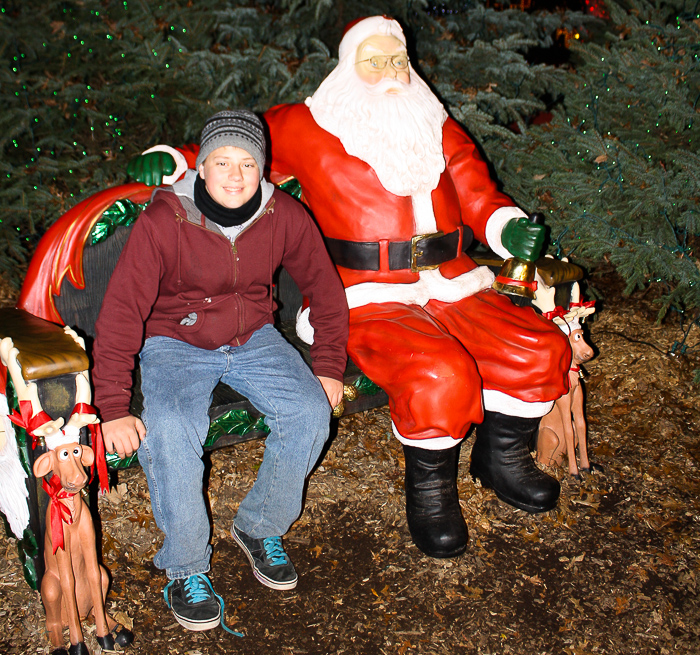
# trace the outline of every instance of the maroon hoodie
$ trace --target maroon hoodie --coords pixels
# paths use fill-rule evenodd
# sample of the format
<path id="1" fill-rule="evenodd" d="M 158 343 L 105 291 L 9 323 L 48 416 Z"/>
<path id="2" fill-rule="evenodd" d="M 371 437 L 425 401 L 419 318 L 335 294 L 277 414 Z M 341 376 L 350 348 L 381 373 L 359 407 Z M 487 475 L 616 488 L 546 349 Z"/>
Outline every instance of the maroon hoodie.
<path id="1" fill-rule="evenodd" d="M 178 196 L 169 188 L 156 191 L 153 200 L 136 221 L 110 281 L 96 325 L 96 340 L 93 348 L 95 401 L 104 422 L 127 416 L 131 397 L 132 369 L 146 337 L 167 336 L 210 351 L 224 345 L 240 345 L 265 324 L 273 322 L 272 275 L 281 264 L 286 269 L 310 302 L 310 322 L 314 329 L 314 344 L 310 347 L 314 374 L 342 381 L 347 358 L 348 312 L 344 290 L 317 228 L 301 204 L 279 190 L 275 190 L 263 213 L 240 233 L 233 244 L 195 206 L 190 198 Z M 181 322 L 193 312 L 197 320 L 191 326 Z"/>

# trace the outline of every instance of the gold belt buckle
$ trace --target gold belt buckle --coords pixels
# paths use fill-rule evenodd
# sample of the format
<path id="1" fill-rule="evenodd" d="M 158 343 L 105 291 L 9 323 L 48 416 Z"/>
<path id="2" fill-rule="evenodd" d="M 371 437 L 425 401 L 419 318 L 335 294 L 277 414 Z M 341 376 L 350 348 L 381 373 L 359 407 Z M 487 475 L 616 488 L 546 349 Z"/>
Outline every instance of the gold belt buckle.
<path id="1" fill-rule="evenodd" d="M 423 255 L 423 251 L 417 249 L 418 242 L 423 240 L 436 238 L 444 236 L 443 231 L 437 231 L 439 232 L 412 236 L 411 242 L 411 261 L 410 270 L 413 272 L 417 272 L 425 270 L 431 270 L 439 268 L 440 264 L 430 265 L 423 265 L 419 266 L 417 263 L 417 258 Z"/>

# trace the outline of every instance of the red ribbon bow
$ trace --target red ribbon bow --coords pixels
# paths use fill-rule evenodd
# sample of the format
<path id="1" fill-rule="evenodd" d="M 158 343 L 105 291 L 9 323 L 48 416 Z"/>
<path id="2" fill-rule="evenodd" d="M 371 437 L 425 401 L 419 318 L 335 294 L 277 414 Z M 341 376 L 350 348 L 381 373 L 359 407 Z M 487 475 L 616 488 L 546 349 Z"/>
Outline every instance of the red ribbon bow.
<path id="1" fill-rule="evenodd" d="M 75 495 L 68 492 L 61 486 L 61 482 L 57 476 L 53 475 L 48 483 L 46 478 L 42 479 L 42 485 L 45 492 L 49 495 L 51 504 L 51 532 L 54 555 L 59 548 L 64 549 L 64 544 L 63 523 L 70 525 L 73 523 L 73 518 L 69 508 L 60 501 L 63 499 L 70 498 Z"/>
<path id="2" fill-rule="evenodd" d="M 91 442 L 92 448 L 95 454 L 95 460 L 101 492 L 106 493 L 109 491 L 109 481 L 101 424 L 88 424 L 88 428 L 91 436 Z M 97 411 L 93 406 L 86 403 L 77 403 L 73 409 L 72 414 L 93 414 L 97 415 Z M 94 479 L 95 466 L 92 466 L 91 479 Z"/>
<path id="3" fill-rule="evenodd" d="M 38 438 L 33 432 L 43 425 L 52 420 L 50 416 L 43 411 L 39 412 L 33 416 L 33 408 L 30 400 L 19 400 L 19 412 L 13 409 L 9 417 L 13 423 L 26 430 L 28 434 L 32 437 L 32 449 L 36 448 L 38 442 Z"/>
<path id="4" fill-rule="evenodd" d="M 32 438 L 32 449 L 36 448 L 39 440 L 33 431 L 52 420 L 50 416 L 42 410 L 32 417 L 33 408 L 31 402 L 27 400 L 19 400 L 19 412 L 13 409 L 9 417 L 12 422 L 25 430 Z M 94 452 L 101 492 L 105 493 L 109 492 L 109 481 L 101 424 L 87 424 L 91 437 L 91 445 Z M 97 415 L 97 411 L 93 406 L 86 403 L 77 403 L 71 414 L 93 414 Z M 93 466 L 91 481 L 94 477 L 95 466 Z"/>
<path id="5" fill-rule="evenodd" d="M 585 309 L 589 308 L 593 308 L 595 305 L 595 301 L 581 301 L 579 302 L 571 302 L 570 304 L 570 308 L 574 308 L 581 307 Z"/>
<path id="6" fill-rule="evenodd" d="M 567 315 L 567 310 L 560 306 L 556 306 L 553 311 L 543 312 L 543 316 L 547 319 L 552 320 L 555 318 L 563 318 Z"/>

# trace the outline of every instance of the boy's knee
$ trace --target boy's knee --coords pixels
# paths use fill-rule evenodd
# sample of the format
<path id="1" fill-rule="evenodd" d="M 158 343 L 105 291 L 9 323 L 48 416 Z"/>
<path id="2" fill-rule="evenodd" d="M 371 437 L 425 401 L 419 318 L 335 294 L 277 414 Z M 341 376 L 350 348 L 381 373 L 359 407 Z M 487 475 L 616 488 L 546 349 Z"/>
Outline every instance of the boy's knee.
<path id="1" fill-rule="evenodd" d="M 309 402 L 306 412 L 306 419 L 308 423 L 322 429 L 327 429 L 329 425 L 331 416 L 331 408 L 325 393 L 321 392 L 312 402 Z"/>

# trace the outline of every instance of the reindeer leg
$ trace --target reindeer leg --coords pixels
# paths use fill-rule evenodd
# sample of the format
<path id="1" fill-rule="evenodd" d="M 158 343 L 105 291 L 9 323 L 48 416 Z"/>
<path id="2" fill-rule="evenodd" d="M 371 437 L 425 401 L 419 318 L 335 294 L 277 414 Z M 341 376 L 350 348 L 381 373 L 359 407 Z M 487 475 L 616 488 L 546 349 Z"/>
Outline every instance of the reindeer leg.
<path id="1" fill-rule="evenodd" d="M 570 391 L 555 402 L 559 405 L 562 417 L 562 423 L 568 463 L 569 472 L 575 479 L 580 480 L 580 474 L 577 466 L 576 457 L 576 450 L 574 442 L 574 432 L 572 420 L 571 399 L 572 395 Z"/>
<path id="2" fill-rule="evenodd" d="M 42 579 L 41 588 L 41 597 L 46 613 L 46 627 L 48 632 L 50 644 L 54 648 L 62 648 L 64 643 L 63 632 L 63 626 L 61 614 L 62 594 L 60 582 L 53 572 L 49 568 L 49 564 L 47 563 L 47 570 Z M 52 545 L 48 542 L 45 546 L 47 553 Z"/>
<path id="3" fill-rule="evenodd" d="M 65 554 L 65 557 L 58 557 L 61 574 L 60 582 L 63 602 L 67 614 L 70 640 L 72 645 L 80 644 L 84 641 L 80 619 L 75 598 L 75 582 L 70 563 L 70 556 Z"/>
<path id="4" fill-rule="evenodd" d="M 96 546 L 96 536 L 93 522 L 87 506 L 81 498 L 79 530 L 80 547 L 82 552 L 85 569 L 85 576 L 88 584 L 89 596 L 96 627 L 96 634 L 98 639 L 108 637 L 110 631 L 104 606 L 105 594 L 103 583 L 102 571 L 97 559 Z M 114 642 L 101 644 L 103 649 L 113 650 Z"/>
<path id="5" fill-rule="evenodd" d="M 565 452 L 566 446 L 559 435 L 563 432 L 561 413 L 556 403 L 552 409 L 540 422 L 537 440 L 537 461 L 549 466 L 561 466 Z"/>
<path id="6" fill-rule="evenodd" d="M 580 467 L 583 471 L 589 472 L 591 468 L 588 457 L 587 448 L 587 426 L 584 413 L 584 407 L 583 388 L 580 384 L 574 391 L 574 395 L 572 404 L 573 422 L 576 438 L 578 443 Z"/>
<path id="7" fill-rule="evenodd" d="M 132 643 L 134 639 L 133 633 L 127 628 L 121 624 L 116 622 L 106 610 L 106 597 L 110 583 L 109 575 L 107 570 L 104 566 L 99 565 L 101 579 L 102 597 L 103 603 L 102 605 L 109 632 L 104 636 L 99 636 L 99 631 L 97 631 L 98 635 L 96 638 L 102 650 L 114 650 L 116 644 L 124 648 Z"/>
<path id="8" fill-rule="evenodd" d="M 105 614 L 108 628 L 111 633 L 118 624 L 107 611 L 106 598 L 110 584 L 110 579 L 108 571 L 101 563 L 99 566 L 101 578 L 101 582 L 103 605 L 105 609 Z"/>
<path id="9" fill-rule="evenodd" d="M 70 636 L 71 645 L 73 646 L 81 643 L 84 641 L 75 592 L 76 588 L 70 548 L 71 535 L 64 525 L 64 549 L 58 549 L 56 554 L 63 605 L 66 611 Z"/>

